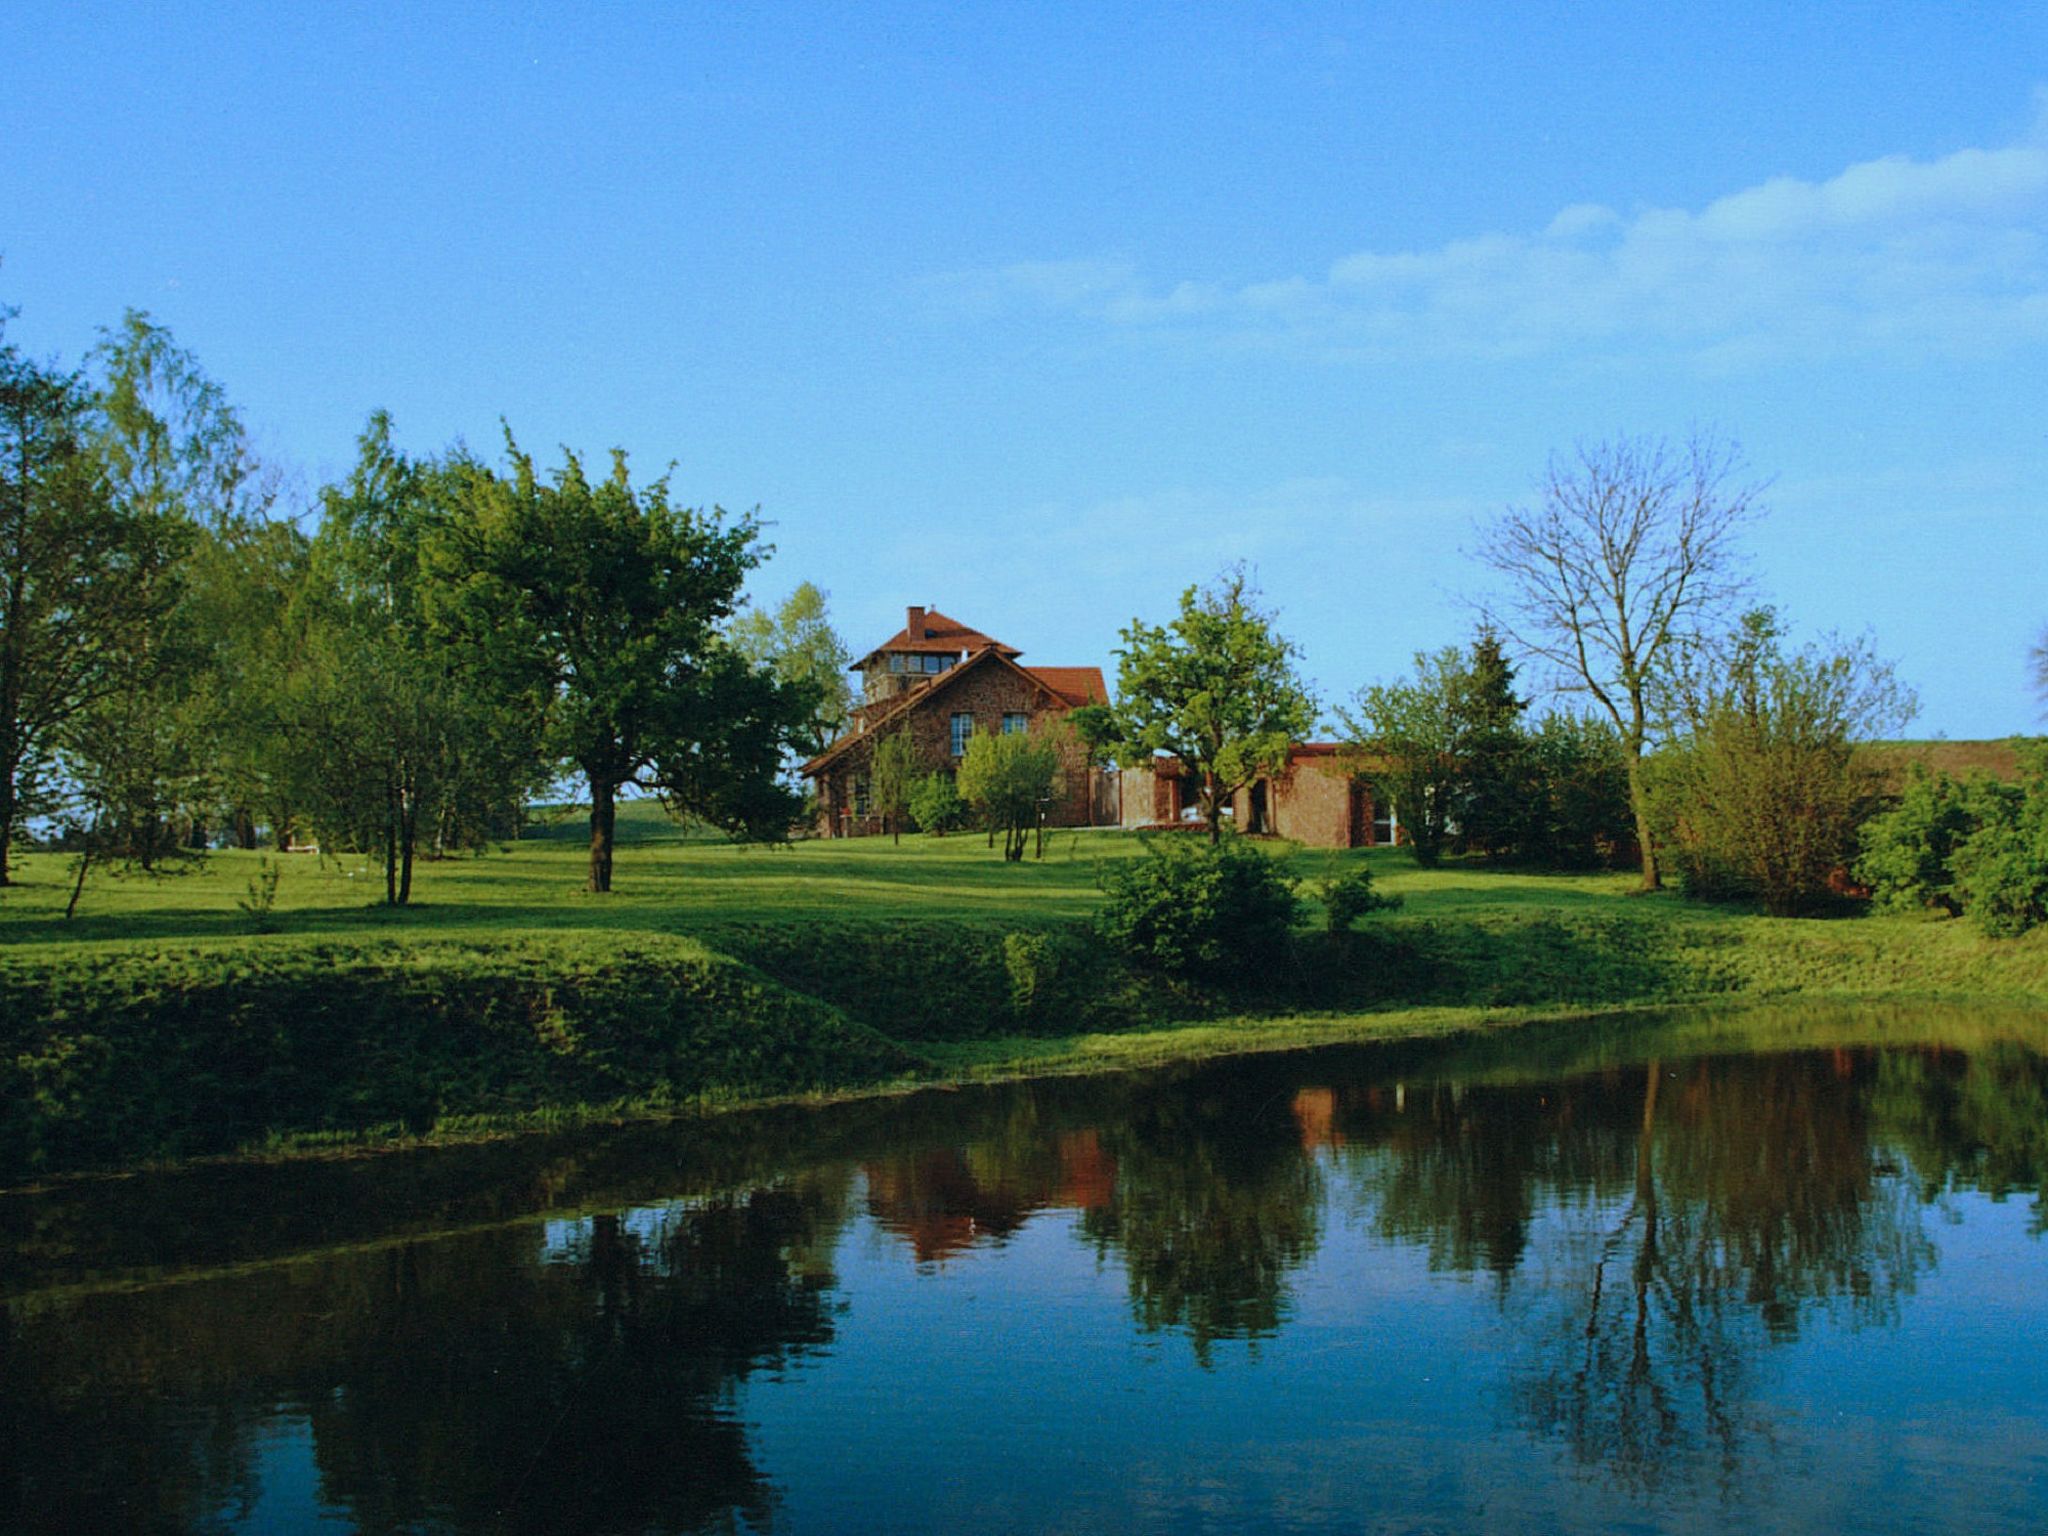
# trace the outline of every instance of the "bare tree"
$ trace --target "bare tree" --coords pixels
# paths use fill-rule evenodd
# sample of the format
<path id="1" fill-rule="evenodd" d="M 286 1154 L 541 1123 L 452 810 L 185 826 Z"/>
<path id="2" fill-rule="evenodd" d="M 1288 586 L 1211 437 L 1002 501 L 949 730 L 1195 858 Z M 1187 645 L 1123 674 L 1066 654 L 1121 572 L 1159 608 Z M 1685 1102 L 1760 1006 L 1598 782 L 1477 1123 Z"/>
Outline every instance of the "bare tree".
<path id="1" fill-rule="evenodd" d="M 1477 554 L 1508 583 L 1501 612 L 1488 618 L 1524 650 L 1553 664 L 1564 690 L 1589 694 L 1612 719 L 1622 737 L 1645 890 L 1661 883 L 1640 761 L 1654 727 L 1658 694 L 1688 655 L 1725 620 L 1748 586 L 1736 535 L 1759 510 L 1760 485 L 1748 479 L 1739 450 L 1710 436 L 1695 435 L 1679 446 L 1658 438 L 1627 437 L 1577 446 L 1569 458 L 1552 457 L 1536 506 L 1510 508 L 1485 531 Z"/>
<path id="2" fill-rule="evenodd" d="M 2044 626 L 2040 636 L 2030 653 L 2031 670 L 2035 688 L 2044 705 L 2048 705 L 2048 626 Z"/>

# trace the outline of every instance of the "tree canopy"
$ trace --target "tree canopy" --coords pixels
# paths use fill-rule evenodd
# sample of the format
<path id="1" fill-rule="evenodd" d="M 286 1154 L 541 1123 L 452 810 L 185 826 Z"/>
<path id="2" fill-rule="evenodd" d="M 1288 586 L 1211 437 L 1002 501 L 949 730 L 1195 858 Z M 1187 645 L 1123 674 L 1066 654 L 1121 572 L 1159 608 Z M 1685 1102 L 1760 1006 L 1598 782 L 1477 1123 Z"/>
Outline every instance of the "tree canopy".
<path id="1" fill-rule="evenodd" d="M 1298 649 L 1274 629 L 1274 614 L 1257 607 L 1257 593 L 1247 572 L 1240 567 L 1227 570 L 1212 586 L 1185 590 L 1176 619 L 1160 627 L 1135 620 L 1121 632 L 1116 703 L 1077 710 L 1072 719 L 1091 748 L 1127 766 L 1146 766 L 1158 754 L 1174 755 L 1197 779 L 1202 814 L 1212 843 L 1220 839 L 1222 812 L 1237 791 L 1285 767 L 1290 745 L 1312 733 L 1318 712 L 1315 699 L 1297 673 Z"/>

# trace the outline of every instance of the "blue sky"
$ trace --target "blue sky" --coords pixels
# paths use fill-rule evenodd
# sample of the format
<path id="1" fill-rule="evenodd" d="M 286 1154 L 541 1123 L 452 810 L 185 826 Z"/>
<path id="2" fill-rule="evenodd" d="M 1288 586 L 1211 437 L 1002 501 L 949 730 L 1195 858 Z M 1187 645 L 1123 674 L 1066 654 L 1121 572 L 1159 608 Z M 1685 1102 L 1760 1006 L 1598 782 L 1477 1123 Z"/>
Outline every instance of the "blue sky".
<path id="1" fill-rule="evenodd" d="M 387 408 L 408 447 L 494 446 L 503 416 L 531 449 L 624 447 L 691 501 L 761 508 L 779 552 L 754 583 L 765 600 L 813 579 L 857 652 L 895 630 L 908 603 L 932 604 L 1052 663 L 1110 663 L 1118 631 L 1236 559 L 1250 561 L 1328 701 L 1466 634 L 1484 574 L 1462 554 L 1485 517 L 1530 495 L 1549 455 L 1583 439 L 1711 428 L 1741 444 L 1770 508 L 1750 539 L 1760 587 L 1804 632 L 1869 630 L 1923 699 L 1916 733 L 1972 737 L 2040 728 L 2025 658 L 2048 606 L 2048 6 L 1664 6 L 548 6 L 9 5 L 0 123 L 0 301 L 19 306 L 13 340 L 73 360 L 128 305 L 149 309 L 229 388 L 267 449 L 315 484 L 342 471 L 367 412 Z"/>

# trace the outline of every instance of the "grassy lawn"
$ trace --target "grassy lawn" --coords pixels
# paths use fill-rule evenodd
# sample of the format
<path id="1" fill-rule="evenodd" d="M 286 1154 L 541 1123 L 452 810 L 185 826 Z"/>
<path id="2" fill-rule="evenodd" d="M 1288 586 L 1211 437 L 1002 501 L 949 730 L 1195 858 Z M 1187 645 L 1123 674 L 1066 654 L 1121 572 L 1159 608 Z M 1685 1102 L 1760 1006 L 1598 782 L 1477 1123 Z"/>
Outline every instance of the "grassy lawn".
<path id="1" fill-rule="evenodd" d="M 1633 874 L 1551 875 L 1457 866 L 1423 872 L 1401 848 L 1329 853 L 1272 843 L 1266 852 L 1308 879 L 1363 861 L 1403 906 L 1340 942 L 1306 931 L 1240 987 L 1201 990 L 1132 970 L 1078 931 L 1096 903 L 1099 865 L 1142 854 L 1142 840 L 1119 832 L 1056 832 L 1043 859 L 1008 865 L 976 835 L 747 848 L 683 835 L 651 804 L 624 807 L 613 894 L 586 895 L 582 827 L 565 819 L 499 853 L 420 864 L 411 909 L 382 907 L 380 872 L 365 858 L 220 852 L 172 877 L 96 876 L 68 922 L 69 860 L 29 854 L 0 902 L 0 1176 L 291 1143 L 449 1134 L 806 1094 L 856 1092 L 903 1080 L 1128 1069 L 1233 1052 L 1468 1031 L 1700 1002 L 1789 1005 L 1952 1002 L 2048 1010 L 2048 930 L 2014 941 L 1987 941 L 1965 922 L 1870 916 L 1788 921 L 1634 890 Z M 264 857 L 284 865 L 267 933 L 242 906 Z M 1028 929 L 1051 967 L 1021 994 L 1010 938 Z"/>

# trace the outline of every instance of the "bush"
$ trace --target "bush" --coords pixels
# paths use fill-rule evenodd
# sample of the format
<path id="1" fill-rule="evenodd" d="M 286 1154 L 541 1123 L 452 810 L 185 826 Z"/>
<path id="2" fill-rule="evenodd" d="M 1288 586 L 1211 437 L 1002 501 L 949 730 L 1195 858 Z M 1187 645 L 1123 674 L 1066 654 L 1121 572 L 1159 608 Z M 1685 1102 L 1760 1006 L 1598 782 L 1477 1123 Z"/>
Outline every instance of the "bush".
<path id="1" fill-rule="evenodd" d="M 1855 877 L 1870 888 L 1875 905 L 1893 911 L 1939 909 L 1958 916 L 1963 906 L 1955 887 L 1953 857 L 1988 817 L 1996 817 L 2000 797 L 2017 797 L 2019 791 L 1986 779 L 1956 780 L 1945 773 L 1931 774 L 1917 765 L 1910 775 L 1894 808 L 1870 819 L 1860 830 L 1860 853 L 1854 868 Z"/>
<path id="2" fill-rule="evenodd" d="M 1316 884 L 1316 893 L 1323 905 L 1326 931 L 1333 935 L 1348 933 L 1358 919 L 1372 912 L 1396 909 L 1402 905 L 1401 897 L 1384 895 L 1373 889 L 1370 867 L 1363 863 L 1358 863 L 1346 872 L 1326 876 Z"/>
<path id="3" fill-rule="evenodd" d="M 960 795 L 952 773 L 936 771 L 917 780 L 910 792 L 907 812 L 920 831 L 933 835 L 942 835 L 963 826 L 968 808 Z"/>
<path id="4" fill-rule="evenodd" d="M 1231 979 L 1244 977 L 1285 949 L 1300 905 L 1292 884 L 1274 863 L 1250 843 L 1231 836 L 1214 845 L 1169 836 L 1151 843 L 1146 856 L 1105 866 L 1098 879 L 1105 898 L 1095 922 L 1104 940 L 1137 965 L 1169 974 Z"/>
<path id="5" fill-rule="evenodd" d="M 1951 860 L 1955 890 L 1965 911 L 1992 937 L 2013 937 L 2048 922 L 2048 742 L 2034 741 L 2020 748 L 2021 781 L 2018 786 L 1986 786 L 1978 802 L 1978 828 L 1955 850 Z"/>

